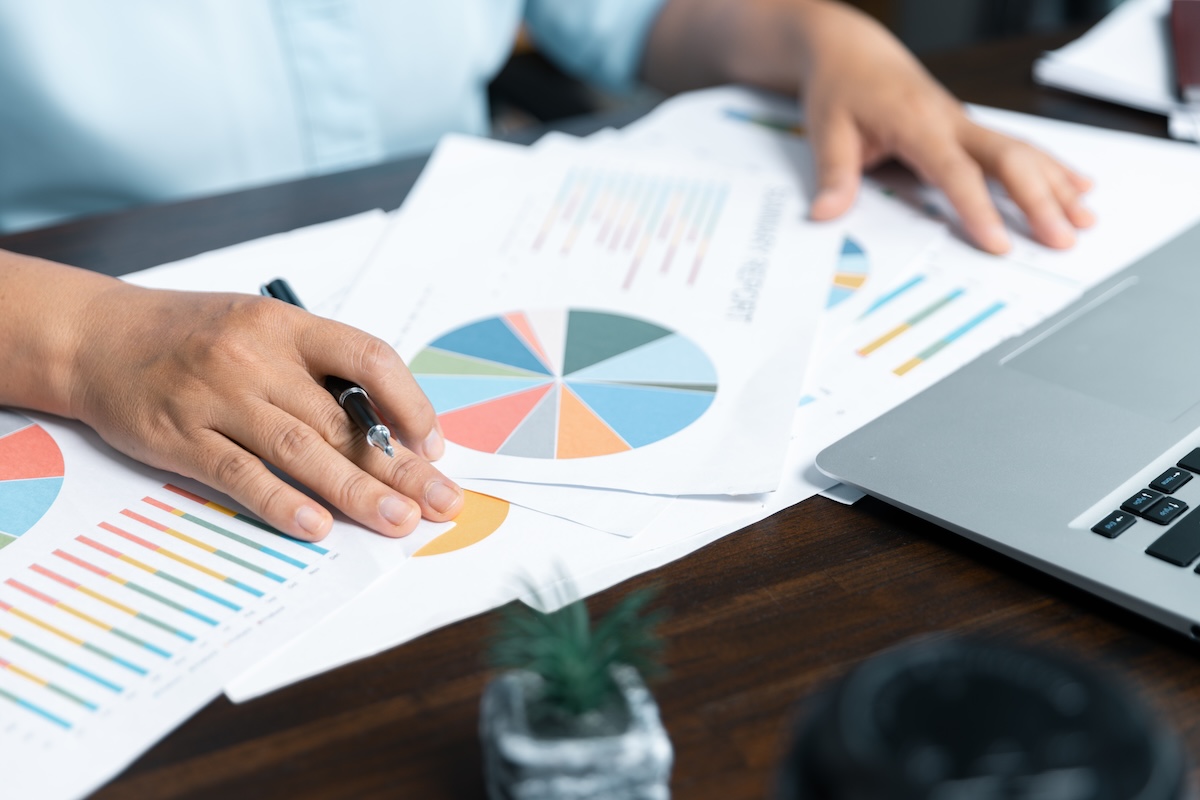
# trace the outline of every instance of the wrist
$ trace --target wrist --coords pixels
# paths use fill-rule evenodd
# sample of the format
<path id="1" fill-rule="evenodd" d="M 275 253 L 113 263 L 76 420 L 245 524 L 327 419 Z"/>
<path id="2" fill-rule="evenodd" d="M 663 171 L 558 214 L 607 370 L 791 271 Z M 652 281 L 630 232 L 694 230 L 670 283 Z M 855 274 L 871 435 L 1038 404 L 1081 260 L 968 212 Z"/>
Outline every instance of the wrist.
<path id="1" fill-rule="evenodd" d="M 69 417 L 74 417 L 72 396 L 78 377 L 79 354 L 90 337 L 87 324 L 89 302 L 95 295 L 120 284 L 116 279 L 43 260 L 0 251 L 0 369 L 0 405 L 13 405 Z"/>

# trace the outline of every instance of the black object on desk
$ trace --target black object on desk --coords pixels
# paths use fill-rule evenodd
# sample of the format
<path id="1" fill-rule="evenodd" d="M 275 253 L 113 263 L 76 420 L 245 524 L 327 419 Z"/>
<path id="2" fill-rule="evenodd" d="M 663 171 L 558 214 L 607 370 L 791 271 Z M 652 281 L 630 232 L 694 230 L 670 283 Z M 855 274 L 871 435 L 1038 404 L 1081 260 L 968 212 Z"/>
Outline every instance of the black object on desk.
<path id="1" fill-rule="evenodd" d="M 390 431 L 377 414 L 365 390 L 361 387 L 341 378 L 328 376 L 325 381 L 325 388 L 336 398 L 338 403 L 364 434 L 369 445 L 377 447 L 389 457 L 393 457 L 395 453 L 390 441 L 391 435 Z M 261 286 L 260 292 L 265 296 L 269 296 L 302 309 L 306 308 L 285 279 L 279 278 Z"/>
<path id="2" fill-rule="evenodd" d="M 1181 800 L 1186 792 L 1186 763 L 1178 740 L 1132 692 L 1087 665 L 1056 654 L 979 639 L 919 639 L 868 659 L 811 703 L 784 768 L 778 800 L 964 800 L 982 798 L 1078 800 Z"/>

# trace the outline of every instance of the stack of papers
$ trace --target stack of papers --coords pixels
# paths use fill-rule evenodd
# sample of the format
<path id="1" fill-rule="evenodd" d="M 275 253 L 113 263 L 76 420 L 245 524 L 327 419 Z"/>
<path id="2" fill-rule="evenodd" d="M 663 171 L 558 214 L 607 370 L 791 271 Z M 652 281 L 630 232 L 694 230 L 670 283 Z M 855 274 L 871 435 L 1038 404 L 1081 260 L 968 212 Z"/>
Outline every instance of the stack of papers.
<path id="1" fill-rule="evenodd" d="M 1170 0 L 1126 0 L 1081 38 L 1055 51 L 1045 53 L 1034 65 L 1034 79 L 1042 84 L 1168 116 L 1171 137 L 1200 142 L 1200 122 L 1195 111 L 1179 100 L 1175 83 L 1169 22 Z"/>
<path id="2" fill-rule="evenodd" d="M 0 706 L 7 708 L 0 744 L 5 785 L 16 796 L 72 797 L 90 791 L 222 690 L 242 701 L 525 596 L 531 586 L 558 603 L 595 592 L 667 563 L 822 491 L 846 503 L 856 497 L 814 470 L 819 450 L 1076 298 L 1079 293 L 1181 231 L 1200 216 L 1187 191 L 1200 180 L 1200 154 L 1192 147 L 984 109 L 971 109 L 977 120 L 1040 145 L 1097 180 L 1091 203 L 1101 222 L 1069 252 L 1052 252 L 1022 237 L 1023 224 L 1005 197 L 996 196 L 1018 239 L 1012 255 L 988 257 L 964 242 L 945 199 L 896 169 L 869 176 L 853 212 L 832 224 L 807 221 L 811 156 L 794 102 L 735 87 L 681 95 L 628 128 L 578 139 L 553 134 L 530 149 L 456 136 L 445 139 L 399 213 L 377 212 L 233 247 L 128 277 L 145 287 L 253 292 L 272 277 L 287 277 L 316 312 L 364 328 L 395 345 L 436 407 L 449 444 L 439 467 L 469 490 L 465 509 L 452 523 L 423 523 L 405 540 L 383 539 L 344 521 L 315 549 L 268 531 L 226 497 L 117 455 L 85 427 L 40 415 L 0 411 Z"/>

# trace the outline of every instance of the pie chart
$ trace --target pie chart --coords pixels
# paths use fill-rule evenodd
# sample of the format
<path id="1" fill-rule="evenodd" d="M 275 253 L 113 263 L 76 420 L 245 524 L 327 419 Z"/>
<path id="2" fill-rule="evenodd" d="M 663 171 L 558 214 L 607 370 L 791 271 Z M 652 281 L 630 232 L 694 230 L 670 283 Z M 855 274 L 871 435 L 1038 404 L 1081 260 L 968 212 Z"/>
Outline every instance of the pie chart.
<path id="1" fill-rule="evenodd" d="M 705 352 L 687 337 L 654 323 L 626 315 L 589 310 L 560 308 L 511 312 L 475 321 L 454 329 L 434 340 L 411 360 L 409 367 L 435 408 L 446 439 L 475 451 L 526 458 L 567 459 L 603 456 L 644 447 L 678 433 L 699 419 L 713 402 L 717 391 L 717 372 Z"/>
<path id="2" fill-rule="evenodd" d="M 64 474 L 63 457 L 55 441 L 45 430 L 28 418 L 11 411 L 0 409 L 0 548 L 4 547 L 29 530 L 49 510 L 60 490 Z"/>
<path id="3" fill-rule="evenodd" d="M 832 308 L 849 299 L 866 283 L 869 273 L 869 261 L 865 250 L 854 238 L 846 237 L 843 241 L 837 268 L 826 304 L 826 308 Z"/>

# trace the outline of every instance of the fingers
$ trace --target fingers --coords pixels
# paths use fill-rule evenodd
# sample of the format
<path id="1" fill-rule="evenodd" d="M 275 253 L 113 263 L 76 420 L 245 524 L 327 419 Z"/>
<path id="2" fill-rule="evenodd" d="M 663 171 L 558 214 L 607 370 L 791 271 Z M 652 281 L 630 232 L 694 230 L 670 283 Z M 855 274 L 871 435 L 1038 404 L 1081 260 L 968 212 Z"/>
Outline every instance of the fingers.
<path id="1" fill-rule="evenodd" d="M 401 492 L 392 488 L 351 462 L 311 426 L 271 404 L 259 401 L 251 404 L 232 420 L 228 435 L 253 454 L 261 457 L 312 489 L 357 522 L 381 534 L 394 537 L 407 535 L 416 527 L 422 515 L 420 505 L 408 496 L 407 492 L 418 491 L 431 481 L 422 471 L 433 471 L 426 461 L 404 449 L 398 449 L 395 459 L 405 466 Z"/>
<path id="2" fill-rule="evenodd" d="M 260 459 L 226 437 L 210 429 L 203 429 L 195 434 L 192 443 L 195 451 L 202 454 L 195 477 L 231 497 L 272 526 L 290 536 L 307 541 L 321 540 L 330 532 L 333 520 L 330 513 L 298 490 L 290 486 L 269 471 Z"/>
<path id="3" fill-rule="evenodd" d="M 821 221 L 836 218 L 850 209 L 853 204 L 860 185 L 863 166 L 863 147 L 858 129 L 852 117 L 844 114 L 813 115 L 813 124 L 810 137 L 817 174 L 818 190 L 810 209 L 811 219 Z"/>
<path id="4" fill-rule="evenodd" d="M 1065 167 L 1045 153 L 1029 145 L 996 132 L 970 125 L 964 135 L 966 146 L 987 172 L 999 179 L 1008 194 L 1025 215 L 1035 238 L 1048 246 L 1061 249 L 1070 247 L 1076 242 L 1076 230 L 1090 226 L 1095 218 L 1082 204 L 1082 195 L 1090 186 L 1090 181 Z"/>
<path id="5" fill-rule="evenodd" d="M 900 154 L 918 173 L 925 181 L 941 189 L 959 214 L 967 235 L 985 251 L 995 254 L 1007 252 L 1010 247 L 1010 241 L 1000 216 L 989 194 L 983 170 L 977 160 L 968 154 L 954 137 L 944 135 L 918 138 L 908 147 L 902 148 Z"/>
<path id="6" fill-rule="evenodd" d="M 303 420 L 349 464 L 381 482 L 378 491 L 389 488 L 417 502 L 421 516 L 434 521 L 442 521 L 454 518 L 462 508 L 463 494 L 460 487 L 421 457 L 402 447 L 397 448 L 395 456 L 390 458 L 368 444 L 362 432 L 329 393 L 302 375 L 300 380 L 288 385 L 288 391 L 266 398 L 269 403 L 283 410 L 294 420 Z M 365 508 L 356 513 L 342 503 L 344 499 L 329 495 L 323 487 L 304 481 L 356 520 L 368 512 Z"/>
<path id="7" fill-rule="evenodd" d="M 360 384 L 387 418 L 393 433 L 408 449 L 428 460 L 436 460 L 444 454 L 445 444 L 433 408 L 401 359 L 387 343 L 351 327 L 324 320 L 321 325 L 308 326 L 301 349 L 310 372 L 316 375 L 335 375 Z"/>
<path id="8" fill-rule="evenodd" d="M 1068 219 L 1075 227 L 1081 229 L 1091 227 L 1095 222 L 1095 215 L 1083 205 L 1082 194 L 1090 189 L 1091 181 L 1078 175 L 1056 163 L 1051 162 L 1050 177 L 1052 188 Z"/>

